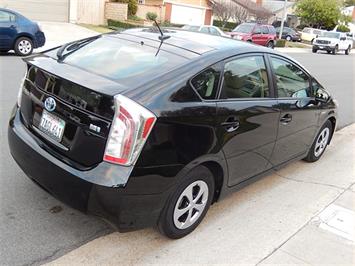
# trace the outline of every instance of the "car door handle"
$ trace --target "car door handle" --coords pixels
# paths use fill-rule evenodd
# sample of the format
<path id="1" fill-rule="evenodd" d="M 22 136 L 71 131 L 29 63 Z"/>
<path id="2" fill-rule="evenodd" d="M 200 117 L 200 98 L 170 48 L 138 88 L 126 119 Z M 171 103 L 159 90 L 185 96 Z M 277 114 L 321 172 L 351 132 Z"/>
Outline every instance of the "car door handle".
<path id="1" fill-rule="evenodd" d="M 240 124 L 240 123 L 237 117 L 233 116 L 229 117 L 228 117 L 225 122 L 221 123 L 221 126 L 225 128 L 227 132 L 231 132 L 235 131 L 239 128 Z"/>
<path id="2" fill-rule="evenodd" d="M 292 116 L 291 114 L 288 114 L 284 115 L 282 118 L 281 116 L 280 122 L 285 125 L 286 125 L 292 121 Z"/>

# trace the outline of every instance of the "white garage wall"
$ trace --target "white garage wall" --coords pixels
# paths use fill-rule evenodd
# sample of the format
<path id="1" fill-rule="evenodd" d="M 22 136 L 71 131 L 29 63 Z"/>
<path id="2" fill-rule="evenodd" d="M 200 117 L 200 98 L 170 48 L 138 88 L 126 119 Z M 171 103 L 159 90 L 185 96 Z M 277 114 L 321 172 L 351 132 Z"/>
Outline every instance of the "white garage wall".
<path id="1" fill-rule="evenodd" d="M 202 25 L 204 24 L 205 14 L 205 9 L 190 7 L 172 4 L 171 20 L 171 23 L 182 24 L 198 25 Z"/>
<path id="2" fill-rule="evenodd" d="M 69 22 L 69 0 L 0 0 L 0 7 L 8 8 L 9 9 L 14 10 L 29 18 L 29 19 L 41 21 L 48 21 Z"/>

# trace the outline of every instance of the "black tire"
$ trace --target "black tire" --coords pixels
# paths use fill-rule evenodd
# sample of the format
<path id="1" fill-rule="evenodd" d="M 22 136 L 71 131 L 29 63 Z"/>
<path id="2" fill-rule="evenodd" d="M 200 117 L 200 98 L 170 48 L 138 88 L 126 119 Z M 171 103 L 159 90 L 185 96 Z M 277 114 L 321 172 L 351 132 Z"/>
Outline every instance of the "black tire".
<path id="1" fill-rule="evenodd" d="M 318 50 L 316 48 L 312 48 L 312 52 L 315 53 L 317 53 Z"/>
<path id="2" fill-rule="evenodd" d="M 288 41 L 292 41 L 292 36 L 288 35 L 287 37 L 286 35 L 286 40 Z"/>
<path id="3" fill-rule="evenodd" d="M 327 53 L 330 54 L 332 52 L 328 50 L 327 49 Z"/>
<path id="4" fill-rule="evenodd" d="M 349 44 L 349 47 L 345 50 L 345 54 L 348 55 L 349 55 L 351 51 L 351 47 Z"/>
<path id="5" fill-rule="evenodd" d="M 252 43 L 252 40 L 247 40 L 248 43 Z"/>
<path id="6" fill-rule="evenodd" d="M 20 56 L 27 56 L 33 53 L 33 44 L 32 40 L 26 37 L 21 37 L 16 40 L 14 48 L 16 54 Z"/>
<path id="7" fill-rule="evenodd" d="M 203 166 L 198 166 L 189 172 L 180 183 L 170 197 L 165 206 L 160 216 L 158 223 L 158 228 L 160 232 L 170 238 L 174 239 L 178 239 L 183 237 L 187 235 L 193 231 L 199 224 L 203 219 L 207 212 L 210 206 L 215 192 L 214 187 L 214 180 L 213 176 L 211 172 L 207 167 Z M 207 201 L 205 197 L 205 203 L 204 208 L 200 214 L 196 213 L 200 216 L 197 216 L 195 221 L 187 228 L 179 229 L 176 225 L 174 221 L 174 217 L 175 207 L 177 207 L 178 201 L 182 202 L 184 198 L 182 193 L 185 193 L 185 189 L 197 182 L 199 182 L 208 186 L 208 196 Z M 180 217 L 184 218 L 184 215 L 187 214 L 186 219 L 188 219 L 190 212 L 192 213 L 198 209 L 191 208 L 182 215 Z M 189 200 L 185 197 L 185 206 L 186 204 L 190 205 Z M 199 200 L 200 199 L 194 198 L 198 203 Z M 203 195 L 199 196 L 202 200 Z M 194 186 L 192 192 L 195 188 Z"/>
<path id="8" fill-rule="evenodd" d="M 333 126 L 331 122 L 332 121 L 327 120 L 327 121 L 322 127 L 319 131 L 307 155 L 304 159 L 305 161 L 310 162 L 314 162 L 319 160 L 324 153 L 330 141 L 333 131 Z M 325 129 L 327 129 L 329 133 L 327 140 L 322 149 L 323 150 L 317 150 L 317 143 L 318 143 L 320 139 L 320 135 L 324 132 Z"/>
<path id="9" fill-rule="evenodd" d="M 335 55 L 336 55 L 336 54 L 338 50 L 338 46 L 336 45 L 334 49 L 332 50 L 332 54 Z"/>
<path id="10" fill-rule="evenodd" d="M 274 45 L 275 46 L 273 41 L 269 41 L 267 44 L 267 47 L 271 49 L 274 49 Z"/>

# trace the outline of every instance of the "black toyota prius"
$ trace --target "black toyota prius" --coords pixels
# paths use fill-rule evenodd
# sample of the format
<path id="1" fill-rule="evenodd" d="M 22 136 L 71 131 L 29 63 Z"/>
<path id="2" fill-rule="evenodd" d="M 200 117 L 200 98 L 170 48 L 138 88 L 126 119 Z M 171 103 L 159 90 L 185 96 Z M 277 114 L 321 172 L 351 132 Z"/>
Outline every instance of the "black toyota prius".
<path id="1" fill-rule="evenodd" d="M 298 63 L 289 57 L 267 48 L 225 38 L 176 30 L 158 31 L 145 28 L 101 35 L 71 43 L 24 59 L 27 68 L 9 124 L 8 135 L 11 154 L 21 168 L 34 182 L 65 203 L 79 210 L 104 217 L 117 225 L 118 230 L 123 232 L 154 225 L 169 238 L 180 238 L 192 232 L 204 217 L 210 205 L 274 169 L 295 160 L 316 161 L 321 157 L 331 140 L 336 125 L 337 113 L 335 101 L 316 79 Z"/>

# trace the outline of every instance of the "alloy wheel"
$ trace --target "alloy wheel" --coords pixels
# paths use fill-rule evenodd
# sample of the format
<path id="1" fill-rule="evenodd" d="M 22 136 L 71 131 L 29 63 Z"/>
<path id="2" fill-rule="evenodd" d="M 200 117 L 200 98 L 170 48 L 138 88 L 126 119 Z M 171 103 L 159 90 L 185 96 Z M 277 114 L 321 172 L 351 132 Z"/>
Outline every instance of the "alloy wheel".
<path id="1" fill-rule="evenodd" d="M 24 39 L 25 40 L 21 40 L 18 44 L 18 50 L 24 55 L 26 55 L 30 53 L 32 49 L 32 45 L 29 41 Z"/>
<path id="2" fill-rule="evenodd" d="M 330 131 L 327 127 L 322 130 L 317 139 L 314 150 L 314 155 L 317 157 L 319 157 L 323 152 L 328 144 L 329 139 L 330 135 Z"/>
<path id="3" fill-rule="evenodd" d="M 188 228 L 196 222 L 203 212 L 206 206 L 208 199 L 209 191 L 208 186 L 203 180 L 199 180 L 192 183 L 188 186 L 185 189 L 181 194 L 177 201 L 174 209 L 173 218 L 174 223 L 175 227 L 182 230 Z"/>

